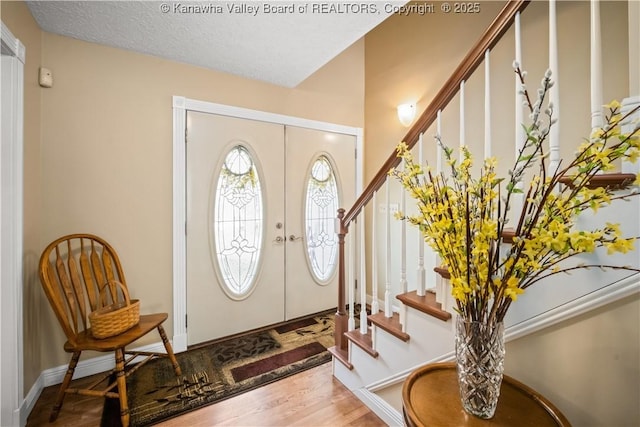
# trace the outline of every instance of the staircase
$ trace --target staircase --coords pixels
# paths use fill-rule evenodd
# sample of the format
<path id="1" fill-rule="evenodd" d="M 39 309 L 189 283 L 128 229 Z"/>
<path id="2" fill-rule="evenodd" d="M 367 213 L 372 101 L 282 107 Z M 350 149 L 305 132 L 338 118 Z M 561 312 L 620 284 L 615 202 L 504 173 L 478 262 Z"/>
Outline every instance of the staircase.
<path id="1" fill-rule="evenodd" d="M 410 212 L 412 208 L 400 186 L 389 179 L 387 173 L 391 168 L 399 166 L 399 159 L 393 152 L 351 208 L 339 210 L 337 231 L 340 244 L 338 311 L 336 315 L 335 346 L 331 348 L 335 376 L 390 425 L 402 425 L 401 389 L 404 379 L 415 369 L 427 363 L 453 359 L 455 311 L 448 287 L 448 272 L 440 267 L 438 257 L 424 244 L 416 229 L 393 219 L 392 211 Z M 449 125 L 441 120 L 453 108 L 458 108 L 461 145 L 470 135 L 486 135 L 483 141 L 465 141 L 476 153 L 494 153 L 506 167 L 512 164 L 516 149 L 512 141 L 522 140 L 523 134 L 520 126 L 525 120 L 516 78 L 507 105 L 512 105 L 515 112 L 510 141 L 500 141 L 491 134 L 491 108 L 484 108 L 484 128 L 476 129 L 466 122 L 471 114 L 464 105 L 479 105 L 474 98 L 482 97 L 485 105 L 491 105 L 491 98 L 505 95 L 491 90 L 489 61 L 493 49 L 501 48 L 506 33 L 516 39 L 507 41 L 515 45 L 514 59 L 522 64 L 522 16 L 528 12 L 529 1 L 508 1 L 504 8 L 477 42 L 403 139 L 413 149 L 415 158 L 430 163 L 439 173 L 443 156 L 431 141 L 433 136 Z M 528 290 L 511 308 L 505 320 L 507 342 L 640 292 L 640 274 L 627 271 L 595 271 L 591 269 L 577 271 L 568 276 L 550 278 Z M 611 100 L 602 98 L 602 82 L 621 75 L 603 75 L 601 33 L 600 2 L 594 0 L 588 3 L 590 20 L 590 89 L 585 95 L 591 107 L 591 129 L 602 124 L 602 105 Z M 577 103 L 560 99 L 558 86 L 572 90 L 571 76 L 563 76 L 557 64 L 560 55 L 556 4 L 553 0 L 543 5 L 548 9 L 549 45 L 547 63 L 544 67 L 552 70 L 556 87 L 551 96 L 560 113 L 560 126 L 564 125 L 563 119 L 571 117 Z M 614 201 L 613 205 L 583 220 L 588 225 L 622 221 L 623 235 L 640 237 L 640 197 L 633 197 L 631 202 Z M 622 163 L 618 173 L 598 177 L 599 185 L 617 186 L 621 195 L 636 191 L 637 187 L 629 186 L 639 171 L 637 164 Z M 611 257 L 600 251 L 585 257 L 583 262 L 640 267 L 640 250 Z M 577 145 L 561 146 L 560 130 L 550 138 L 551 162 L 557 162 Z M 628 110 L 640 105 L 640 99 L 630 86 L 624 95 L 623 107 Z M 465 90 L 466 82 L 484 78 L 486 83 L 480 92 Z M 354 311 L 347 310 L 357 303 L 367 303 L 371 314 L 361 310 L 358 329 Z M 534 91 L 541 76 L 531 76 L 528 83 L 530 91 Z M 578 135 L 589 136 L 588 122 L 585 127 L 574 130 Z M 505 235 L 502 244 L 509 244 L 509 236 Z M 628 77 L 626 70 L 614 71 Z"/>

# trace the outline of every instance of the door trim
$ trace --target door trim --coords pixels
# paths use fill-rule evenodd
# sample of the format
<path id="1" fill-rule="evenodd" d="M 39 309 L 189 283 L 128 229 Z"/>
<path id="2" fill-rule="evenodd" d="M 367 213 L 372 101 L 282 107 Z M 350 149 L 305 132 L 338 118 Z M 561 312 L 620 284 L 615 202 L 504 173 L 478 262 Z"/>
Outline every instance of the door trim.
<path id="1" fill-rule="evenodd" d="M 364 158 L 363 154 L 363 128 L 358 128 L 255 110 L 191 99 L 180 96 L 173 96 L 173 103 L 173 345 L 174 351 L 179 352 L 187 349 L 187 329 L 186 248 L 186 154 L 185 148 L 187 123 L 186 118 L 187 111 L 191 111 L 229 116 L 238 118 L 247 119 L 330 132 L 352 135 L 356 137 L 356 197 L 361 193 L 363 185 Z"/>
<path id="2" fill-rule="evenodd" d="M 1 302 L 0 312 L 2 320 L 0 339 L 3 360 L 1 372 L 1 383 L 2 409 L 0 413 L 0 425 L 25 425 L 28 412 L 24 409 L 23 337 L 23 168 L 24 86 L 24 67 L 26 52 L 24 45 L 15 37 L 4 23 L 0 23 L 0 40 L 2 56 L 14 57 L 9 70 L 3 70 L 8 76 L 11 86 L 9 94 L 3 93 L 3 100 L 11 106 L 6 110 L 2 107 L 2 126 L 8 129 L 9 139 L 2 142 L 0 170 L 1 191 L 0 238 L 0 251 Z"/>

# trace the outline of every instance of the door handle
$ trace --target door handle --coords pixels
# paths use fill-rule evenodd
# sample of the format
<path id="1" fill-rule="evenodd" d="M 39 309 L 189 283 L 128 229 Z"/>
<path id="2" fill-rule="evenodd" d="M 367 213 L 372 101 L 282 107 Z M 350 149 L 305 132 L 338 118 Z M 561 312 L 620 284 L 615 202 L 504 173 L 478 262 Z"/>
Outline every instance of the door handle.
<path id="1" fill-rule="evenodd" d="M 277 236 L 275 240 L 274 239 L 274 243 L 283 243 L 287 240 L 285 238 L 281 236 Z"/>
<path id="2" fill-rule="evenodd" d="M 296 241 L 297 240 L 302 240 L 302 237 L 296 237 L 295 235 L 291 234 L 289 237 L 289 241 L 292 242 Z"/>

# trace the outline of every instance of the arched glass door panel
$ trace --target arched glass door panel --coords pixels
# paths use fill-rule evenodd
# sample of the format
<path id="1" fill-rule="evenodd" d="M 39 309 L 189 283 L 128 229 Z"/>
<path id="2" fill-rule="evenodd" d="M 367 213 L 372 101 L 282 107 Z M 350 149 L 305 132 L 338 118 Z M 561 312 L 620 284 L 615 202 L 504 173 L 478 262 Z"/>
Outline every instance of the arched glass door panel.
<path id="1" fill-rule="evenodd" d="M 305 206 L 305 230 L 306 236 L 305 240 L 309 266 L 315 280 L 321 284 L 326 284 L 333 276 L 336 270 L 338 246 L 338 240 L 335 231 L 335 221 L 339 204 L 339 195 L 336 177 L 332 163 L 326 154 L 322 154 L 315 159 L 311 167 L 306 185 Z"/>
<path id="2" fill-rule="evenodd" d="M 214 198 L 213 221 L 213 239 L 215 246 L 216 262 L 223 289 L 231 298 L 242 299 L 249 295 L 255 285 L 260 263 L 264 234 L 263 207 L 263 197 L 259 175 L 254 159 L 248 149 L 242 145 L 236 145 L 226 155 L 218 176 Z"/>

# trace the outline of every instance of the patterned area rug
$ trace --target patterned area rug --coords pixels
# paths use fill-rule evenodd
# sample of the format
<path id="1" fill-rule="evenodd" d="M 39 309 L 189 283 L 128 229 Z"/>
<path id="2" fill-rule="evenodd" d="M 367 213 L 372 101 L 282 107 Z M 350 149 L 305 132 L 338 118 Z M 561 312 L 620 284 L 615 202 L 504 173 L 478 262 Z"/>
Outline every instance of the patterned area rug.
<path id="1" fill-rule="evenodd" d="M 219 401 L 327 362 L 331 360 L 331 355 L 326 349 L 334 344 L 334 311 L 287 323 L 271 329 L 239 336 L 176 354 L 183 373 L 182 377 L 177 378 L 168 359 L 164 358 L 151 360 L 127 379 L 127 390 L 132 427 L 146 426 Z M 114 427 L 120 425 L 118 399 L 105 399 L 101 427 Z"/>

